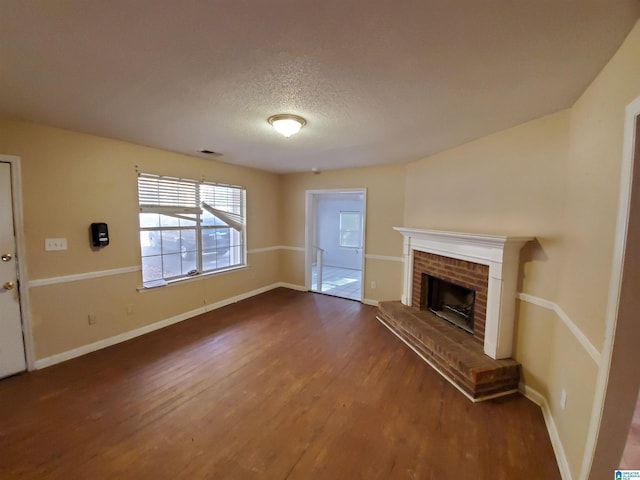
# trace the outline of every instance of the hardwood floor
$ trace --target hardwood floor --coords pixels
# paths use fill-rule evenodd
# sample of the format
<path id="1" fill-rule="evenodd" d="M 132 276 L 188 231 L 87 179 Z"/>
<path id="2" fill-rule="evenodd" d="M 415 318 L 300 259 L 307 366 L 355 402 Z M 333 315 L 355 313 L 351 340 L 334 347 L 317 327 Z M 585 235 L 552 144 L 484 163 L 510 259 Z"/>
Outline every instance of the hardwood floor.
<path id="1" fill-rule="evenodd" d="M 540 409 L 520 396 L 473 405 L 375 319 L 375 308 L 339 298 L 279 289 L 106 349 L 37 372 L 27 373 L 0 381 L 0 478 L 94 479 L 430 479 L 560 479 Z"/>
<path id="2" fill-rule="evenodd" d="M 637 400 L 635 409 L 628 434 L 627 441 L 620 463 L 620 469 L 627 469 L 631 470 L 640 469 L 640 394 Z"/>

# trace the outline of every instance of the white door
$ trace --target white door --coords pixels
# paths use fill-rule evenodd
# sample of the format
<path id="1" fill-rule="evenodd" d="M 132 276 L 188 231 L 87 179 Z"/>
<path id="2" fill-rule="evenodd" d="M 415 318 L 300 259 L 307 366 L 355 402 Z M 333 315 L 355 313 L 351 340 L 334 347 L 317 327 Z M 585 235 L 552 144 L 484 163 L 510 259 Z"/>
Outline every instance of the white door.
<path id="1" fill-rule="evenodd" d="M 25 353 L 17 281 L 17 271 L 11 184 L 11 167 L 9 163 L 0 162 L 0 378 L 17 373 L 26 369 Z"/>

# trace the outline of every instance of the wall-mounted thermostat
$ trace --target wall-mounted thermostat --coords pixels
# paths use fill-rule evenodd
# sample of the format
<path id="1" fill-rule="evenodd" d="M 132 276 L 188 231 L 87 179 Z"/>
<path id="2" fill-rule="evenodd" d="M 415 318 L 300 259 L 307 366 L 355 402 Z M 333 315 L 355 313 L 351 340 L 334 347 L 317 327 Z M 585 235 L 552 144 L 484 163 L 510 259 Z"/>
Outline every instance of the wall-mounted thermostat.
<path id="1" fill-rule="evenodd" d="M 91 237 L 92 245 L 96 247 L 103 247 L 109 245 L 109 241 L 108 228 L 106 223 L 92 223 L 90 228 L 91 232 Z"/>

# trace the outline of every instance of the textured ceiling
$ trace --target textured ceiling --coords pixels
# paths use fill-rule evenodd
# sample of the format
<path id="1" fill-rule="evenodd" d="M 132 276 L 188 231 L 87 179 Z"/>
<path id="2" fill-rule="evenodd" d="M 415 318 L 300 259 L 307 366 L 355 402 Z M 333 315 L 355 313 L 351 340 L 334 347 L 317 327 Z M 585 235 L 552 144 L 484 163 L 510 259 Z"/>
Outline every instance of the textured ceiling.
<path id="1" fill-rule="evenodd" d="M 639 0 L 413 0 L 111 0 L 0 0 L 0 115 L 22 119 L 200 156 L 198 149 L 211 149 L 224 155 L 215 159 L 278 172 L 330 169 L 411 161 L 572 105 L 620 45 L 640 14 Z M 275 132 L 266 121 L 271 114 L 295 112 L 308 120 L 299 135 L 286 139 Z"/>

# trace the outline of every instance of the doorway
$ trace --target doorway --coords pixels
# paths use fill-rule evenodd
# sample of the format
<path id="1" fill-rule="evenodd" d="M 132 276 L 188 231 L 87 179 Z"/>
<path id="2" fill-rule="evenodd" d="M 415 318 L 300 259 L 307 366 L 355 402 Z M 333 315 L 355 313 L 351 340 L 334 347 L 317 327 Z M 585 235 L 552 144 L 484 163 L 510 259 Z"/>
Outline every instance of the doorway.
<path id="1" fill-rule="evenodd" d="M 21 221 L 16 221 L 16 212 L 20 205 L 16 205 L 17 194 L 16 189 L 16 180 L 19 175 L 19 163 L 15 157 L 0 156 L 0 379 L 27 370 L 27 358 L 23 333 L 23 325 L 21 309 L 21 299 L 20 278 L 18 264 L 19 255 L 16 234 L 19 227 L 21 231 Z"/>
<path id="2" fill-rule="evenodd" d="M 349 189 L 345 190 L 307 190 L 306 207 L 306 251 L 305 279 L 306 287 L 311 291 L 359 301 L 363 299 L 363 282 L 366 206 L 366 189 Z"/>

